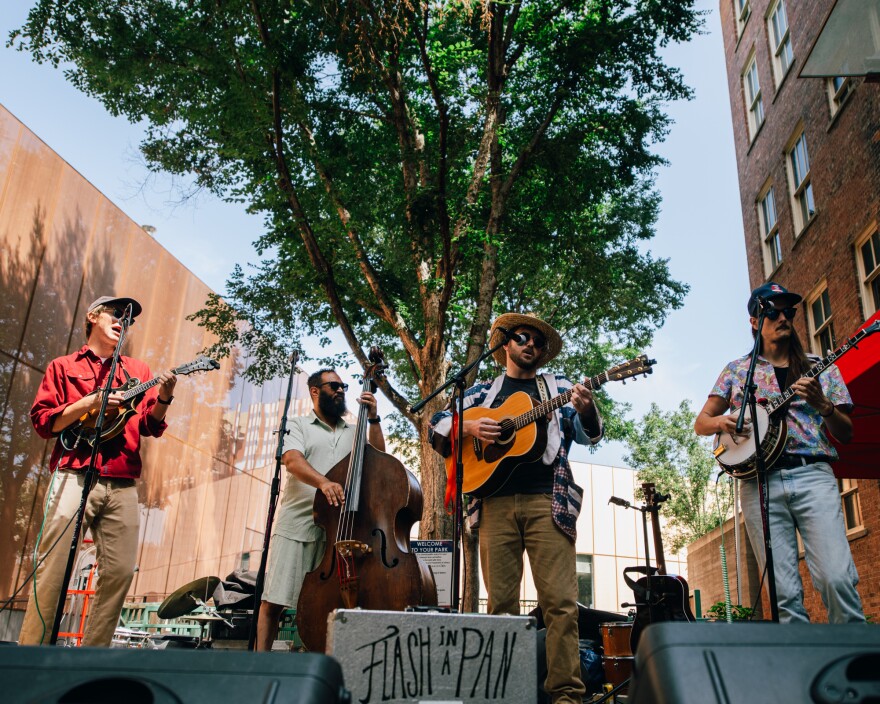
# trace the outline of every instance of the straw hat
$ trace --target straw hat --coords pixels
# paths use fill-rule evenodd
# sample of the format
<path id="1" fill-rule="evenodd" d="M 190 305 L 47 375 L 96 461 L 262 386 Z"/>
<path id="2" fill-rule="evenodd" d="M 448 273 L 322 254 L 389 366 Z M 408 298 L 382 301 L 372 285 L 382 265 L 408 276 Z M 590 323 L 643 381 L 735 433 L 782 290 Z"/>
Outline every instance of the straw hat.
<path id="1" fill-rule="evenodd" d="M 513 332 L 520 327 L 527 326 L 540 331 L 547 341 L 539 362 L 539 366 L 547 363 L 556 357 L 562 349 L 562 340 L 557 331 L 547 323 L 533 315 L 516 313 L 507 313 L 497 317 L 492 326 L 489 343 L 492 348 L 506 338 L 500 328 Z M 493 357 L 500 366 L 506 366 L 507 356 L 505 348 L 500 348 L 494 352 Z"/>

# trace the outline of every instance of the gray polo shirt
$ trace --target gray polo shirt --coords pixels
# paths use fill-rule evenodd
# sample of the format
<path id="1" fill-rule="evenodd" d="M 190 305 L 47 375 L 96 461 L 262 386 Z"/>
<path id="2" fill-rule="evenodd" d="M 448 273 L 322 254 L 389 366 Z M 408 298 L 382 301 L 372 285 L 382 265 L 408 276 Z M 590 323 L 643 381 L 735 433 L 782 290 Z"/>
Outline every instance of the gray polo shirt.
<path id="1" fill-rule="evenodd" d="M 351 452 L 355 427 L 340 419 L 336 427 L 332 428 L 318 418 L 313 410 L 308 415 L 296 417 L 291 420 L 283 446 L 283 452 L 298 450 L 316 471 L 324 475 Z M 313 523 L 312 510 L 316 489 L 300 481 L 288 472 L 286 484 L 279 504 L 279 508 L 273 528 L 273 533 L 292 539 L 309 542 L 323 538 L 323 530 Z"/>

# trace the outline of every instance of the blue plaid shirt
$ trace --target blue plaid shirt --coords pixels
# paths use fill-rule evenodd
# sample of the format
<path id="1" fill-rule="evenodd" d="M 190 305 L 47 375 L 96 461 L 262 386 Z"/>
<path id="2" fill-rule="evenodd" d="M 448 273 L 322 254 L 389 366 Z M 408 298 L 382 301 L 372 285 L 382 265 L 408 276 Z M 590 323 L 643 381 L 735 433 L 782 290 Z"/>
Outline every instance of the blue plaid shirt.
<path id="1" fill-rule="evenodd" d="M 573 542 L 576 538 L 576 521 L 583 503 L 583 490 L 574 480 L 567 454 L 573 441 L 586 446 L 599 442 L 605 430 L 599 416 L 599 434 L 593 438 L 587 434 L 574 407 L 569 403 L 554 412 L 557 422 L 558 435 L 548 428 L 548 445 L 552 445 L 555 437 L 560 446 L 553 459 L 554 476 L 552 498 L 552 512 L 554 522 Z M 451 431 L 452 409 L 447 409 L 434 415 L 430 421 L 429 439 L 434 447 L 445 457 L 449 455 L 451 448 L 448 438 Z M 465 391 L 463 404 L 464 410 L 477 406 L 490 407 L 503 380 L 502 374 L 492 383 L 486 382 L 478 383 Z M 573 384 L 569 379 L 561 375 L 542 374 L 551 398 L 572 388 Z M 468 520 L 472 528 L 479 528 L 480 499 L 471 498 L 467 508 Z M 566 425 L 570 428 L 571 432 L 565 433 Z M 490 394 L 494 386 L 495 393 Z"/>

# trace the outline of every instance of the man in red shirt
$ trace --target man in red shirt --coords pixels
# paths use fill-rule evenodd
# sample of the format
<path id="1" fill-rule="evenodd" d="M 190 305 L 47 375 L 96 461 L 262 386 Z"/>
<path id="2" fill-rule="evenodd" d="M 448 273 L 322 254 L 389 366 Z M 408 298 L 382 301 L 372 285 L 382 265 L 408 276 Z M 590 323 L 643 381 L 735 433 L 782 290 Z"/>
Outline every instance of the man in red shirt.
<path id="1" fill-rule="evenodd" d="M 160 383 L 149 390 L 119 434 L 101 443 L 97 455 L 98 476 L 89 493 L 84 519 L 84 530 L 90 529 L 96 549 L 98 579 L 82 643 L 88 646 L 110 646 L 134 571 L 138 545 L 139 519 L 136 479 L 141 475 L 140 436 L 160 437 L 166 428 L 165 417 L 177 379 L 171 371 L 159 375 Z M 100 410 L 101 393 L 92 393 L 104 387 L 114 351 L 120 336 L 125 308 L 131 303 L 133 318 L 141 314 L 141 305 L 131 298 L 102 296 L 90 304 L 85 321 L 86 344 L 74 353 L 57 358 L 48 365 L 31 410 L 31 420 L 38 434 L 45 439 L 57 438 L 61 432 L 89 413 Z M 91 446 L 84 439 L 67 451 L 57 440 L 50 461 L 52 476 L 45 502 L 45 516 L 35 550 L 36 561 L 43 560 L 35 575 L 19 640 L 20 645 L 37 645 L 49 642 L 83 489 L 84 475 L 91 457 Z M 112 386 L 117 389 L 131 377 L 145 382 L 153 377 L 148 366 L 142 361 L 121 355 Z M 121 392 L 110 393 L 106 408 L 118 408 L 124 400 Z"/>

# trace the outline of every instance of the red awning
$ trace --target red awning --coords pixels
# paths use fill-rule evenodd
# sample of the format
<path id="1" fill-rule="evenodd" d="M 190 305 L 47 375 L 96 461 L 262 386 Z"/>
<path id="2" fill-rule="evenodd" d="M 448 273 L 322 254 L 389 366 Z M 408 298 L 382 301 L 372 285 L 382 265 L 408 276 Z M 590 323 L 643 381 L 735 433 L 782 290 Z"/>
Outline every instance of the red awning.
<path id="1" fill-rule="evenodd" d="M 846 383 L 854 403 L 853 417 L 854 435 L 852 442 L 846 445 L 835 443 L 841 458 L 834 466 L 835 475 L 842 478 L 857 478 L 880 479 L 880 334 L 866 336 L 856 348 L 848 352 L 836 362 Z M 859 331 L 880 318 L 880 310 L 860 326 Z"/>

